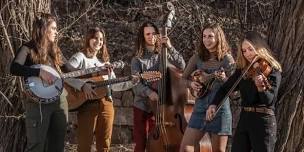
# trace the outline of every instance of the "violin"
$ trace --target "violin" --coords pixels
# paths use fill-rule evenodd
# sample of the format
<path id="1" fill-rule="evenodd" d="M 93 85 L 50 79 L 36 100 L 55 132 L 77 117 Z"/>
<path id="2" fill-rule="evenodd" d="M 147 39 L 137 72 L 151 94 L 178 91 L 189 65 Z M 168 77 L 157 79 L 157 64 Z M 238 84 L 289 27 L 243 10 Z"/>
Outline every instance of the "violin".
<path id="1" fill-rule="evenodd" d="M 257 56 L 256 56 L 251 63 L 247 66 L 241 75 L 235 82 L 232 87 L 231 87 L 222 100 L 218 105 L 215 112 L 213 114 L 214 118 L 215 117 L 221 107 L 223 106 L 224 102 L 238 85 L 240 81 L 244 78 L 249 78 L 253 79 L 258 75 L 262 75 L 263 79 L 264 86 L 262 86 L 266 88 L 266 90 L 272 88 L 267 78 L 271 72 L 272 70 L 272 68 L 268 62 L 264 59 L 262 59 Z"/>
<path id="2" fill-rule="evenodd" d="M 271 72 L 272 70 L 272 68 L 269 63 L 265 60 L 260 58 L 261 59 L 258 59 L 248 71 L 247 74 L 247 78 L 255 79 L 253 78 L 257 77 L 255 76 L 262 75 L 263 79 L 263 81 L 264 85 L 261 87 L 265 87 L 266 89 L 267 90 L 272 88 L 267 78 Z"/>

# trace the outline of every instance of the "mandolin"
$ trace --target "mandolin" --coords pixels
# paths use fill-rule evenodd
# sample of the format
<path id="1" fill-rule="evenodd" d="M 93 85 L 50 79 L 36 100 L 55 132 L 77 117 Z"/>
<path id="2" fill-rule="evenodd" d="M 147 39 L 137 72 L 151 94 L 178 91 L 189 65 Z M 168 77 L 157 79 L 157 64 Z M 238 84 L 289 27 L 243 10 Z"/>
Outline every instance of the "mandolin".
<path id="1" fill-rule="evenodd" d="M 214 82 L 217 78 L 216 72 L 209 74 L 208 74 L 201 70 L 195 70 L 191 75 L 191 80 L 199 83 L 202 87 L 202 88 L 197 91 L 190 87 L 189 89 L 192 96 L 196 98 L 199 98 L 205 96 L 210 91 L 212 87 Z M 221 69 L 217 72 L 222 72 L 225 70 Z"/>

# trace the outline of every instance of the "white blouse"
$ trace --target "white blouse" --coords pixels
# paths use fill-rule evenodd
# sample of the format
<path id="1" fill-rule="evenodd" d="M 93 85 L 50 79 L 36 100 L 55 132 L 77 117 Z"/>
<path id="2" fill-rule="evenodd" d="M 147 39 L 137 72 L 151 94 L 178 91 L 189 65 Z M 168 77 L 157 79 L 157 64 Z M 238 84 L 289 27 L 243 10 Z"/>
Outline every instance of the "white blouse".
<path id="1" fill-rule="evenodd" d="M 87 58 L 87 56 L 82 52 L 78 52 L 71 57 L 68 62 L 68 65 L 71 66 L 71 69 L 85 69 L 90 68 L 103 66 L 106 64 L 111 64 L 108 62 L 103 62 L 95 56 L 91 58 Z M 135 84 L 132 83 L 132 81 L 126 81 L 128 82 L 124 82 L 110 85 L 109 87 L 114 91 L 124 91 L 129 89 L 133 87 Z M 69 84 L 71 86 L 78 90 L 81 90 L 82 86 L 89 80 L 83 79 L 79 79 L 83 81 L 81 81 L 73 79 L 67 79 L 65 82 Z M 106 80 L 111 79 L 115 79 L 116 77 L 114 71 L 112 70 L 110 74 L 111 75 L 102 75 L 103 79 Z"/>

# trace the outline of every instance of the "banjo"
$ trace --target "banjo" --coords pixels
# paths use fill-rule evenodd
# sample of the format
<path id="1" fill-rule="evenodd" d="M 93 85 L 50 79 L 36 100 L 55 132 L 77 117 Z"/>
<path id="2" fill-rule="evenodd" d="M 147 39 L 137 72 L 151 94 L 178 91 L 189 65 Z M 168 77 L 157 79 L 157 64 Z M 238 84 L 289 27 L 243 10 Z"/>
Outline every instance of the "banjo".
<path id="1" fill-rule="evenodd" d="M 63 91 L 64 85 L 64 79 L 69 78 L 73 78 L 82 76 L 94 73 L 105 70 L 107 70 L 107 66 L 102 66 L 79 70 L 62 74 L 60 74 L 52 67 L 47 65 L 39 64 L 35 64 L 37 65 L 33 65 L 30 67 L 35 68 L 42 69 L 50 73 L 55 77 L 55 81 L 50 85 L 45 82 L 39 77 L 29 77 L 25 79 L 25 87 L 26 93 L 36 101 L 45 104 L 52 103 L 59 99 L 59 98 Z M 125 64 L 121 61 L 116 61 L 118 62 L 113 62 L 113 64 L 111 64 L 113 68 L 123 68 Z"/>

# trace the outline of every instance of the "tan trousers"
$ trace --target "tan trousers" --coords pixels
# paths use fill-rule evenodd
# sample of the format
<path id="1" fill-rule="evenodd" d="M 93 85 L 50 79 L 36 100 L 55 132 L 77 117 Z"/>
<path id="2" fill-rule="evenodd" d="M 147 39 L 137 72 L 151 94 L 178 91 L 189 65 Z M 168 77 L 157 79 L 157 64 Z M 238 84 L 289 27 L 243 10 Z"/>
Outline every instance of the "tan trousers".
<path id="1" fill-rule="evenodd" d="M 112 130 L 113 126 L 114 114 L 113 102 L 108 100 L 111 100 L 109 99 L 103 98 L 98 102 L 92 103 L 88 103 L 79 109 L 77 116 L 78 118 L 78 127 L 77 131 L 78 145 L 78 152 L 90 152 L 91 150 L 91 146 L 93 141 L 93 137 L 95 134 L 96 142 L 96 146 L 97 152 L 108 152 L 110 149 Z"/>

